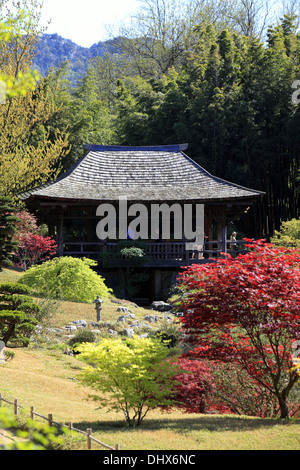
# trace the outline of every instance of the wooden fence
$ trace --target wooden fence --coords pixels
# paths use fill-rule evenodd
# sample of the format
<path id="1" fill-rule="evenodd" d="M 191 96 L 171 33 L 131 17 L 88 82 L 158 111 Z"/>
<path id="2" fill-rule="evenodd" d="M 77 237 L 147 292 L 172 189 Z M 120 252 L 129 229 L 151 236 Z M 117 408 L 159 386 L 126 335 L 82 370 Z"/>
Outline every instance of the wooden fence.
<path id="1" fill-rule="evenodd" d="M 47 421 L 50 426 L 57 426 L 61 428 L 65 427 L 72 431 L 86 435 L 87 443 L 87 449 L 90 450 L 92 449 L 92 442 L 94 442 L 109 450 L 120 450 L 119 444 L 116 444 L 115 447 L 110 446 L 98 440 L 92 436 L 92 429 L 90 428 L 87 429 L 86 432 L 79 429 L 75 428 L 70 421 L 67 425 L 62 423 L 54 422 L 52 414 L 48 414 L 48 417 L 42 415 L 36 412 L 35 411 L 33 406 L 30 407 L 30 417 L 33 421 L 36 415 L 37 416 Z M 2 401 L 6 403 L 14 406 L 14 415 L 18 415 L 18 409 L 26 409 L 18 403 L 18 399 L 16 399 L 12 402 L 7 400 L 3 398 L 0 392 L 0 406 L 2 405 Z"/>

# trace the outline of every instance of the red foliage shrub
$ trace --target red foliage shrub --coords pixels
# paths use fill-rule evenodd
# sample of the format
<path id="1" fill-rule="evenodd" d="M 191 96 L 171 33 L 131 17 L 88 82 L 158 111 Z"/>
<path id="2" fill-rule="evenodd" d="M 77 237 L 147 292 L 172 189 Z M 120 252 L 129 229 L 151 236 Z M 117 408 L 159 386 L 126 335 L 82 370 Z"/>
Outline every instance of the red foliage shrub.
<path id="1" fill-rule="evenodd" d="M 293 343 L 300 340 L 300 252 L 294 249 L 277 248 L 262 241 L 258 241 L 248 245 L 250 251 L 233 259 L 229 256 L 225 259 L 202 265 L 193 265 L 187 268 L 181 277 L 181 286 L 188 294 L 182 299 L 183 319 L 183 330 L 194 347 L 190 353 L 190 357 L 238 364 L 257 384 L 276 396 L 281 412 L 281 418 L 289 417 L 287 402 L 288 396 L 298 377 L 296 372 L 292 370 Z"/>
<path id="2" fill-rule="evenodd" d="M 17 213 L 18 221 L 16 228 L 17 228 L 14 239 L 18 244 L 18 248 L 14 254 L 14 264 L 21 267 L 25 270 L 29 267 L 41 261 L 45 261 L 57 253 L 57 245 L 52 237 L 44 237 L 41 233 L 41 229 L 38 225 L 37 218 L 32 214 L 26 210 L 24 210 Z"/>
<path id="3" fill-rule="evenodd" d="M 180 358 L 176 363 L 182 370 L 174 378 L 177 383 L 175 390 L 173 390 L 173 395 L 174 405 L 188 413 L 206 413 L 208 410 L 209 398 L 212 388 L 212 377 L 208 366 L 204 361 L 190 360 L 186 358 Z"/>
<path id="4" fill-rule="evenodd" d="M 29 267 L 41 261 L 45 261 L 57 253 L 57 245 L 55 241 L 52 237 L 45 237 L 41 235 L 30 233 L 25 233 L 20 236 L 18 251 L 15 254 L 16 264 L 20 266 L 25 270 Z"/>

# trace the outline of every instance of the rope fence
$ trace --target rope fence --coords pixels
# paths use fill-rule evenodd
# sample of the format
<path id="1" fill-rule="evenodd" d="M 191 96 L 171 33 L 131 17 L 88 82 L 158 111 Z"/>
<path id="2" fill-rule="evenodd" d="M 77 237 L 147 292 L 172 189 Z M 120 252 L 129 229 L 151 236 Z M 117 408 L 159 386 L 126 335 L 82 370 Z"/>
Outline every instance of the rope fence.
<path id="1" fill-rule="evenodd" d="M 116 444 L 115 447 L 110 446 L 93 437 L 91 428 L 88 428 L 85 432 L 73 426 L 72 422 L 69 422 L 66 426 L 66 424 L 59 423 L 53 420 L 53 415 L 49 413 L 47 417 L 40 414 L 35 411 L 33 405 L 30 408 L 30 417 L 33 421 L 36 416 L 47 421 L 50 426 L 58 426 L 62 428 L 66 427 L 71 431 L 77 432 L 85 435 L 87 440 L 87 450 L 92 450 L 92 442 L 94 442 L 109 450 L 120 450 L 119 444 Z M 3 398 L 0 392 L 0 407 L 3 401 L 8 404 L 13 405 L 14 409 L 14 415 L 17 416 L 18 414 L 18 410 L 21 409 L 25 410 L 25 408 L 18 403 L 18 399 L 14 399 L 13 402 Z"/>

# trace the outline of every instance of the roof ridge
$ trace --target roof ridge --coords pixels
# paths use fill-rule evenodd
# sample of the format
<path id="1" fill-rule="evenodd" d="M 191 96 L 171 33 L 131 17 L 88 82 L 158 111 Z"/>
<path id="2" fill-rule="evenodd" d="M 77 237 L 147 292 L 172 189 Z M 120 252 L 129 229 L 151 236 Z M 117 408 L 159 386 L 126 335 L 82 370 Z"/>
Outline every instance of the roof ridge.
<path id="1" fill-rule="evenodd" d="M 105 145 L 87 144 L 83 145 L 84 149 L 91 151 L 119 151 L 123 150 L 130 151 L 139 151 L 137 150 L 146 151 L 175 151 L 179 152 L 187 149 L 189 144 L 185 143 L 183 144 L 160 145 L 154 146 L 133 146 L 111 145 Z"/>

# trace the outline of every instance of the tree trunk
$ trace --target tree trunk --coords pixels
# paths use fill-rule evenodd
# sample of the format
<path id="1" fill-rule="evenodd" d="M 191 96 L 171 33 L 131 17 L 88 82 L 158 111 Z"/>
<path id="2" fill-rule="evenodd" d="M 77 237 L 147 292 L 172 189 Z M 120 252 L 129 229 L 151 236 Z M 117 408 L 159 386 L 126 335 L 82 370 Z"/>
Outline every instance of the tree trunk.
<path id="1" fill-rule="evenodd" d="M 15 330 L 15 326 L 16 326 L 14 322 L 12 325 L 9 325 L 8 329 L 3 337 L 3 341 L 6 345 L 7 344 L 10 338 L 13 334 Z"/>
<path id="2" fill-rule="evenodd" d="M 286 401 L 286 399 L 281 396 L 277 398 L 279 398 L 280 412 L 280 419 L 288 419 L 290 418 L 289 414 L 289 410 Z"/>

